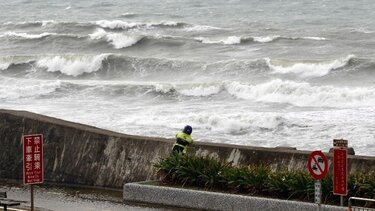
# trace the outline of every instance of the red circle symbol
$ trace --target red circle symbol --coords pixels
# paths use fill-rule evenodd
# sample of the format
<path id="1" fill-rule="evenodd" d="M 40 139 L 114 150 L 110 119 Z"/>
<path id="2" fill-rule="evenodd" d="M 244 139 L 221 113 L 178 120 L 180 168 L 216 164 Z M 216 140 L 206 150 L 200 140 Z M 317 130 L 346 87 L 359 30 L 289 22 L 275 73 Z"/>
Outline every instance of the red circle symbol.
<path id="1" fill-rule="evenodd" d="M 326 175 L 328 171 L 328 161 L 325 155 L 320 151 L 313 151 L 310 155 L 308 161 L 308 167 L 310 174 L 314 179 L 319 180 L 323 179 Z"/>

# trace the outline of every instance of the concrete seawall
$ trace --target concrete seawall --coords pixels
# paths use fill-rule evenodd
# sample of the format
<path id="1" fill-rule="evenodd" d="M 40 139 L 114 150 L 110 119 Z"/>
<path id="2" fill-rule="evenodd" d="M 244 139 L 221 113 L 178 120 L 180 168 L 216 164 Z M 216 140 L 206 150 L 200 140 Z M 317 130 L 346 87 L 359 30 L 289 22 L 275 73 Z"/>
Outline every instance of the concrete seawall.
<path id="1" fill-rule="evenodd" d="M 107 187 L 122 188 L 124 183 L 131 182 L 158 179 L 153 164 L 157 162 L 159 158 L 168 156 L 174 140 L 168 139 L 126 135 L 89 126 L 66 121 L 24 111 L 0 110 L 0 179 L 22 179 L 22 134 L 33 134 L 40 133 L 44 135 L 44 164 L 46 181 Z M 210 156 L 231 162 L 235 165 L 250 164 L 268 164 L 274 169 L 306 169 L 309 152 L 290 149 L 251 147 L 199 142 L 195 142 L 193 146 L 189 149 L 189 153 L 204 156 Z M 375 169 L 375 157 L 355 156 L 349 156 L 348 169 L 352 172 L 367 172 Z"/>

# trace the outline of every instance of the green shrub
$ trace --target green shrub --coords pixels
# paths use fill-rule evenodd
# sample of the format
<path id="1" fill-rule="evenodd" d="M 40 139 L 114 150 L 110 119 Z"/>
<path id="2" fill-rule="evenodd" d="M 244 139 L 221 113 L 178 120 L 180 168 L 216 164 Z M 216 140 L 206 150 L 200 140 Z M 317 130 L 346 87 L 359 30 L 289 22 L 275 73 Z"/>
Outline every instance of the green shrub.
<path id="1" fill-rule="evenodd" d="M 294 199 L 313 202 L 314 198 L 314 181 L 307 171 L 288 171 L 287 169 L 273 172 L 269 166 L 262 165 L 258 166 L 253 165 L 247 166 L 232 166 L 226 162 L 222 162 L 216 159 L 208 157 L 200 157 L 188 155 L 172 154 L 171 156 L 159 160 L 155 166 L 164 183 L 175 185 L 189 186 L 206 189 L 232 192 L 245 194 L 269 196 L 284 199 Z M 367 174 L 360 173 L 350 174 L 348 177 L 348 188 L 349 196 L 372 198 L 375 196 L 375 170 Z M 328 204 L 339 204 L 340 197 L 333 194 L 333 176 L 329 172 L 326 177 L 322 180 L 322 202 Z"/>

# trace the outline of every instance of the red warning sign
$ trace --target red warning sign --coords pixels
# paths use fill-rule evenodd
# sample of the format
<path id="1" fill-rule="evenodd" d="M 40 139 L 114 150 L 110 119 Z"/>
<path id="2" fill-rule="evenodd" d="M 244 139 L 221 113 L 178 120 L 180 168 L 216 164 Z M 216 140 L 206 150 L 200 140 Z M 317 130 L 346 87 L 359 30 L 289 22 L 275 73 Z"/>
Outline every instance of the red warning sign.
<path id="1" fill-rule="evenodd" d="M 308 161 L 308 167 L 310 174 L 314 179 L 319 180 L 323 179 L 326 175 L 328 171 L 328 161 L 325 155 L 320 151 L 313 151 L 310 155 Z"/>
<path id="2" fill-rule="evenodd" d="M 32 184 L 43 183 L 44 179 L 43 160 L 43 135 L 41 134 L 35 134 L 31 135 L 24 135 L 23 138 L 23 166 L 24 184 L 27 185 Z"/>
<path id="3" fill-rule="evenodd" d="M 333 194 L 338 195 L 342 195 L 346 196 L 348 193 L 348 186 L 347 182 L 348 178 L 347 171 L 347 149 L 345 148 L 340 149 L 336 148 L 333 151 L 333 171 L 334 169 L 333 178 Z"/>

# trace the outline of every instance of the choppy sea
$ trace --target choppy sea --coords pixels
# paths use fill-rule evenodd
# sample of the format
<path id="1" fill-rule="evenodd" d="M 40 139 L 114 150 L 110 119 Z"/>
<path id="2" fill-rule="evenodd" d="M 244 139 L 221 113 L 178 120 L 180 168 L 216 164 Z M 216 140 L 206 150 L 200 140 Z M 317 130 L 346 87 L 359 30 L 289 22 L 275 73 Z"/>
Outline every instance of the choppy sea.
<path id="1" fill-rule="evenodd" d="M 347 139 L 358 155 L 375 155 L 375 3 L 371 0 L 214 0 L 79 0 L 0 0 L 0 109 L 25 110 L 128 134 L 171 138 L 186 124 L 192 125 L 194 140 L 264 147 L 291 146 L 301 150 L 328 150 L 332 145 L 332 140 L 338 138 Z"/>

